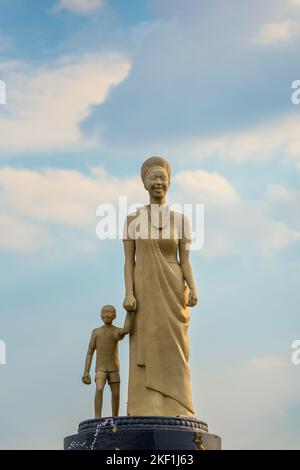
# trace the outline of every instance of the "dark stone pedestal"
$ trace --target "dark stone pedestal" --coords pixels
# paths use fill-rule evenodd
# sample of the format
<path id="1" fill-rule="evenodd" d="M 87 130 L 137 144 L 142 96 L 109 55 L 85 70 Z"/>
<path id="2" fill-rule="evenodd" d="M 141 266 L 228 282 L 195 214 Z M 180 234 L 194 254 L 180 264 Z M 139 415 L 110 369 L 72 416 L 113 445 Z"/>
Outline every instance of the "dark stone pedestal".
<path id="1" fill-rule="evenodd" d="M 78 434 L 69 436 L 64 439 L 64 449 L 67 450 L 221 450 L 221 438 L 208 432 L 207 424 L 195 418 L 159 417 L 123 417 L 92 419 L 84 421 L 79 424 Z"/>

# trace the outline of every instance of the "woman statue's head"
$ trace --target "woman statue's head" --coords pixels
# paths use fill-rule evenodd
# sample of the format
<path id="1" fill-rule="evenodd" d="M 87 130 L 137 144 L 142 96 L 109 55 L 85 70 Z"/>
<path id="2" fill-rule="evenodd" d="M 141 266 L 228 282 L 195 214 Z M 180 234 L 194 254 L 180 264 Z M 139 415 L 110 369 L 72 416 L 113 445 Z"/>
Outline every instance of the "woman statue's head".
<path id="1" fill-rule="evenodd" d="M 161 203 L 165 202 L 165 197 L 170 185 L 170 178 L 171 172 L 169 163 L 162 157 L 158 156 L 154 156 L 145 160 L 141 168 L 141 175 L 143 183 L 145 188 L 149 193 L 151 203 Z"/>

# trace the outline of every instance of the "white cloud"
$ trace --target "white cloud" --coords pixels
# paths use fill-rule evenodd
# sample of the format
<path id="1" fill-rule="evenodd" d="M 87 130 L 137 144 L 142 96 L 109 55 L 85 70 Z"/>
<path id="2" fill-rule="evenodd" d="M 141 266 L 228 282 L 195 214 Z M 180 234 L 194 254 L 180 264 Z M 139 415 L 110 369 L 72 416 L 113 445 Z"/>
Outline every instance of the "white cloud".
<path id="1" fill-rule="evenodd" d="M 170 151 L 179 156 L 184 152 L 197 159 L 203 159 L 215 155 L 223 159 L 231 159 L 237 161 L 244 161 L 252 159 L 265 160 L 273 158 L 276 152 L 281 152 L 285 158 L 291 161 L 300 159 L 300 136 L 299 132 L 300 124 L 300 116 L 292 113 L 283 115 L 278 118 L 264 122 L 245 131 L 238 131 L 210 138 L 200 138 L 182 142 L 177 144 L 175 148 L 170 147 Z"/>
<path id="2" fill-rule="evenodd" d="M 275 356 L 265 356 L 261 357 L 255 358 L 249 361 L 249 365 L 254 368 L 265 369 L 275 367 L 275 368 L 279 367 L 283 367 L 286 365 L 284 361 L 279 357 Z"/>
<path id="3" fill-rule="evenodd" d="M 268 23 L 264 24 L 258 34 L 253 38 L 253 42 L 263 45 L 267 45 L 277 43 L 287 42 L 294 38 L 300 31 L 298 24 L 292 21 L 287 20 L 280 22 Z"/>
<path id="4" fill-rule="evenodd" d="M 216 135 L 220 138 L 229 131 L 244 130 L 285 112 L 297 110 L 291 105 L 289 87 L 293 79 L 298 79 L 291 70 L 296 70 L 297 40 L 287 41 L 294 38 L 300 29 L 299 12 L 282 0 L 266 0 L 263 5 L 257 0 L 242 2 L 223 2 L 212 0 L 205 5 L 198 0 L 192 0 L 184 3 L 180 0 L 151 0 L 149 4 L 158 19 L 158 27 L 149 35 L 136 56 L 133 70 L 129 77 L 105 105 L 102 112 L 96 108 L 91 126 L 96 131 L 105 120 L 105 140 L 111 151 L 118 151 L 126 146 L 131 151 L 139 152 L 141 147 L 157 145 L 157 141 L 164 141 L 166 146 L 176 145 L 179 140 L 185 140 L 182 151 L 190 137 L 208 137 Z M 288 47 L 258 47 L 252 43 L 254 37 L 264 43 L 272 41 Z M 135 112 L 128 114 L 127 110 L 133 108 Z"/>
<path id="5" fill-rule="evenodd" d="M 142 200 L 145 191 L 137 178 L 120 179 L 113 176 L 101 168 L 93 168 L 90 176 L 75 170 L 46 169 L 42 171 L 24 170 L 17 170 L 10 168 L 2 168 L 0 172 L 0 186 L 2 193 L 0 207 L 4 206 L 9 210 L 24 216 L 28 216 L 36 220 L 57 223 L 72 227 L 80 227 L 88 229 L 95 223 L 95 213 L 97 206 L 101 203 L 117 203 L 118 195 L 127 195 L 129 203 L 134 201 L 139 195 Z"/>
<path id="6" fill-rule="evenodd" d="M 80 122 L 89 115 L 92 106 L 104 102 L 112 86 L 118 85 L 128 74 L 130 67 L 128 60 L 118 54 L 105 54 L 103 55 L 87 55 L 78 60 L 72 57 L 64 57 L 52 67 L 41 67 L 37 69 L 27 64 L 9 62 L 0 64 L 0 68 L 7 84 L 7 103 L 4 114 L 0 118 L 0 152 L 4 153 L 38 151 L 69 150 L 90 145 L 82 135 L 80 128 Z"/>
<path id="7" fill-rule="evenodd" d="M 97 241 L 95 230 L 97 224 L 96 209 L 100 203 L 117 203 L 119 195 L 128 196 L 128 204 L 136 203 L 141 204 L 146 202 L 147 196 L 139 177 L 131 178 L 116 178 L 100 167 L 92 169 L 89 175 L 73 170 L 45 169 L 41 171 L 15 169 L 7 167 L 0 170 L 0 185 L 1 195 L 0 208 L 3 215 L 24 222 L 23 233 L 28 227 L 28 240 L 32 233 L 34 241 L 41 234 L 41 243 L 35 246 L 40 249 L 47 240 L 43 233 L 38 232 L 42 224 L 44 230 L 48 230 L 50 240 L 57 238 L 65 244 L 66 238 L 80 249 L 91 250 Z M 272 210 L 276 203 L 268 191 L 265 201 L 251 202 L 243 201 L 231 183 L 221 175 L 200 170 L 180 172 L 173 176 L 169 203 L 196 202 L 205 204 L 205 234 L 204 255 L 215 256 L 227 253 L 248 253 L 257 252 L 264 255 L 269 255 L 284 248 L 300 238 L 300 228 L 291 223 L 292 214 L 288 217 L 277 220 L 272 218 Z M 8 247 L 7 236 L 1 245 Z M 9 248 L 14 249 L 16 242 Z M 22 249 L 28 245 L 21 244 Z M 33 242 L 29 249 L 36 245 Z M 33 232 L 37 227 L 37 233 Z"/>
<path id="8" fill-rule="evenodd" d="M 0 171 L 0 189 L 1 193 L 0 210 L 4 217 L 10 218 L 11 222 L 6 224 L 7 228 L 0 239 L 0 243 L 4 248 L 13 249 L 30 250 L 43 248 L 44 244 L 55 238 L 63 243 L 71 243 L 80 250 L 92 250 L 97 242 L 95 231 L 98 220 L 96 216 L 96 209 L 100 203 L 117 203 L 118 195 L 127 195 L 129 204 L 136 202 L 143 201 L 146 193 L 138 178 L 119 179 L 109 174 L 101 168 L 93 168 L 91 175 L 86 175 L 78 171 L 68 170 L 46 169 L 42 171 L 22 170 L 4 167 Z M 22 233 L 21 238 L 15 235 L 20 232 L 18 222 Z M 49 233 L 49 238 L 45 237 L 45 233 Z M 40 243 L 36 242 L 40 236 Z M 25 243 L 23 239 L 26 232 Z M 40 230 L 42 224 L 44 229 Z"/>
<path id="9" fill-rule="evenodd" d="M 21 218 L 4 214 L 0 214 L 0 224 L 1 228 L 0 235 L 0 248 L 3 249 L 21 252 L 29 252 L 39 250 L 51 244 L 51 238 L 47 230 L 37 225 L 26 221 Z"/>
<path id="10" fill-rule="evenodd" d="M 290 243 L 297 242 L 300 237 L 300 229 L 294 226 L 293 222 L 288 216 L 278 220 L 278 216 L 273 218 L 270 214 L 273 210 L 275 204 L 268 197 L 264 200 L 254 201 L 243 201 L 229 181 L 221 175 L 200 171 L 185 171 L 177 174 L 173 179 L 172 188 L 173 188 L 172 199 L 177 202 L 179 201 L 203 203 L 205 207 L 204 232 L 204 248 L 203 253 L 208 256 L 215 256 L 230 253 L 242 253 L 249 254 L 254 252 L 268 256 L 287 247 Z"/>
<path id="11" fill-rule="evenodd" d="M 270 208 L 271 216 L 275 216 L 280 217 L 281 220 L 285 221 L 289 221 L 290 226 L 296 230 L 300 230 L 300 191 L 291 189 L 283 185 L 277 184 L 270 184 L 267 189 L 267 193 L 266 197 L 267 203 Z"/>
<path id="12" fill-rule="evenodd" d="M 240 202 L 239 196 L 233 186 L 221 175 L 214 172 L 210 173 L 202 170 L 197 170 L 193 171 L 182 171 L 176 174 L 173 179 L 173 183 L 175 187 L 175 191 L 181 192 L 183 190 L 189 194 L 193 199 L 197 198 L 199 202 L 209 201 L 215 204 L 222 205 L 234 205 Z"/>
<path id="13" fill-rule="evenodd" d="M 89 14 L 100 8 L 104 5 L 104 0 L 59 0 L 58 4 L 54 6 L 54 11 L 58 11 L 65 10 L 76 14 L 80 14 L 84 15 Z"/>
<path id="14" fill-rule="evenodd" d="M 246 162 L 251 160 L 264 161 L 271 160 L 276 156 L 280 155 L 285 163 L 296 165 L 300 171 L 300 115 L 297 113 L 297 106 L 293 106 L 296 112 L 285 113 L 275 118 L 266 120 L 258 124 L 250 126 L 244 130 L 231 131 L 224 133 L 220 133 L 207 137 L 191 137 L 187 138 L 183 136 L 179 139 L 170 139 L 162 137 L 155 139 L 155 144 L 151 143 L 138 143 L 134 150 L 136 155 L 143 153 L 150 154 L 157 152 L 157 148 L 161 149 L 162 153 L 166 155 L 171 155 L 178 161 L 182 163 L 188 159 L 200 161 L 213 157 L 222 160 L 231 160 L 237 162 Z M 122 150 L 120 143 L 116 141 L 114 151 L 115 155 L 119 155 Z M 127 152 L 132 151 L 132 147 L 126 147 Z M 111 145 L 108 150 L 112 151 Z"/>

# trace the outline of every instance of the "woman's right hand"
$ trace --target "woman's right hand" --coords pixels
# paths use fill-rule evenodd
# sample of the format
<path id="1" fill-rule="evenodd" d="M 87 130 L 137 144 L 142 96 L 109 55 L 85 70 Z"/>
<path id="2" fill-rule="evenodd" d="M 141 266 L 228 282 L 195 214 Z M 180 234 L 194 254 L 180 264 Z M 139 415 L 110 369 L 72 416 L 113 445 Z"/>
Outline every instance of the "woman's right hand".
<path id="1" fill-rule="evenodd" d="M 127 294 L 123 303 L 123 307 L 129 312 L 135 311 L 136 309 L 136 300 L 133 294 L 129 294 L 128 296 Z"/>

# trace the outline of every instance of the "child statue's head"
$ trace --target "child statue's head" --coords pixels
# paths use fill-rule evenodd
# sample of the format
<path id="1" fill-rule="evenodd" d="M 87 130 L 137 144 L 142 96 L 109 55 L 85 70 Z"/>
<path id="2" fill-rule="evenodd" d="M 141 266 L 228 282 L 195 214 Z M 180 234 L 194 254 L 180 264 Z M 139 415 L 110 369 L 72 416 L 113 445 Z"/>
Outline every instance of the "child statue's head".
<path id="1" fill-rule="evenodd" d="M 102 307 L 101 312 L 101 318 L 105 324 L 111 324 L 115 318 L 116 316 L 116 310 L 114 306 L 110 305 L 106 305 Z"/>

